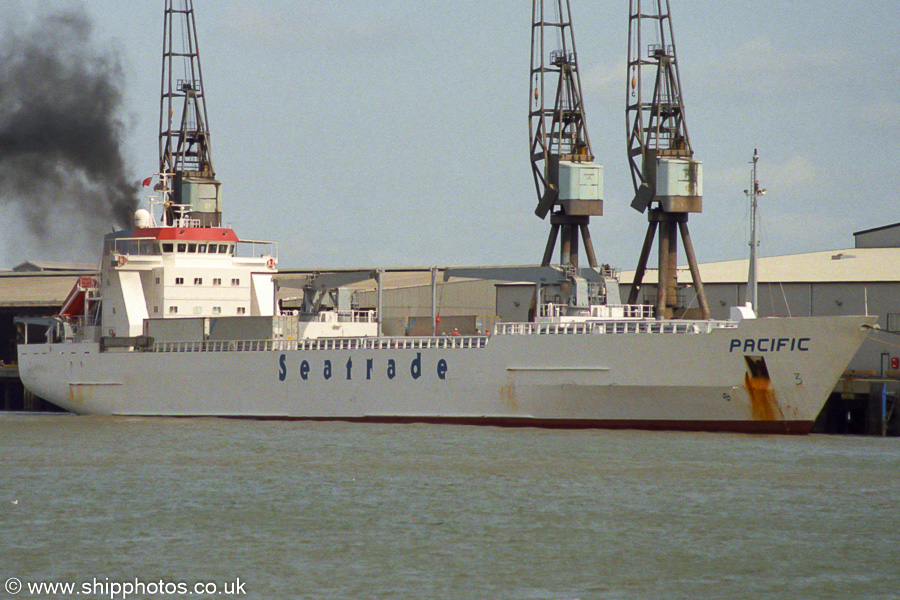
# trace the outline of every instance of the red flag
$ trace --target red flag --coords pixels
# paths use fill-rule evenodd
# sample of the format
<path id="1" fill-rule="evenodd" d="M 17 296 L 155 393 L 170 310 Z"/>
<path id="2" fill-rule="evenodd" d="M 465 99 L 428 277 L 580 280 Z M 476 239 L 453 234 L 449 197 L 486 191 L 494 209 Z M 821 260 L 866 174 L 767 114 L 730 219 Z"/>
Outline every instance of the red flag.
<path id="1" fill-rule="evenodd" d="M 152 181 L 152 177 L 147 177 L 149 178 L 144 179 L 141 186 L 146 187 L 150 185 Z"/>

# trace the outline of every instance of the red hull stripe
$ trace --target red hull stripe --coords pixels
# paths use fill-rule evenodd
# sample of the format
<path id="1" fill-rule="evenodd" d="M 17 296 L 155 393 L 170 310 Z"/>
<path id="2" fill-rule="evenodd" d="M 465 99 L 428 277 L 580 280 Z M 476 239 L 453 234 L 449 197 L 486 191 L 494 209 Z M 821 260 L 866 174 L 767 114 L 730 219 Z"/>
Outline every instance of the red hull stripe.
<path id="1" fill-rule="evenodd" d="M 134 231 L 134 237 L 148 237 L 160 240 L 182 240 L 216 242 L 237 242 L 239 239 L 233 230 L 221 228 L 189 228 L 168 227 L 164 228 L 154 228 L 138 229 Z"/>
<path id="2" fill-rule="evenodd" d="M 777 434 L 804 435 L 809 433 L 814 425 L 813 421 L 765 421 L 657 420 L 592 420 L 570 419 L 542 419 L 507 417 L 437 417 L 381 416 L 336 418 L 316 417 L 245 416 L 219 415 L 223 418 L 262 420 L 309 421 L 327 422 L 331 421 L 367 423 L 414 424 L 412 423 L 512 427 L 531 427 L 555 429 L 626 429 L 660 431 L 721 432 L 760 434 Z"/>

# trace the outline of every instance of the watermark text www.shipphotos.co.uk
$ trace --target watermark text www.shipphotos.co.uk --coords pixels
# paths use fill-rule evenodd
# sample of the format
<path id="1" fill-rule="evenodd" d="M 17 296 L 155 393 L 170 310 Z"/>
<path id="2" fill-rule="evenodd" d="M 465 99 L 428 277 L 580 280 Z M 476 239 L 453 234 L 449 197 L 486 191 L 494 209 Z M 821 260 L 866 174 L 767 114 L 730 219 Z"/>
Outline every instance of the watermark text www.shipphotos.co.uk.
<path id="1" fill-rule="evenodd" d="M 239 577 L 232 581 L 222 582 L 181 582 L 158 580 L 145 581 L 138 578 L 131 580 L 116 581 L 109 578 L 93 578 L 89 581 L 71 582 L 24 581 L 17 577 L 8 577 L 4 582 L 3 593 L 24 598 L 53 596 L 62 598 L 69 597 L 86 597 L 91 599 L 126 600 L 137 597 L 159 596 L 159 598 L 193 596 L 242 596 L 246 594 L 246 582 Z"/>

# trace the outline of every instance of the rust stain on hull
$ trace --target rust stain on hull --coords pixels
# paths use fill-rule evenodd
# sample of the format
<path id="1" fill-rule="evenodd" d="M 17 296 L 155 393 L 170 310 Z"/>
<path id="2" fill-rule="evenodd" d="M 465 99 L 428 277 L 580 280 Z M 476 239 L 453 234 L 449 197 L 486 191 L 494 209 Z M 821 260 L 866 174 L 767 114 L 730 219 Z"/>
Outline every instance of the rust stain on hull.
<path id="1" fill-rule="evenodd" d="M 749 396 L 752 419 L 760 421 L 775 421 L 784 419 L 784 414 L 779 405 L 773 388 L 764 357 L 745 356 L 748 368 L 745 378 L 744 384 Z"/>
<path id="2" fill-rule="evenodd" d="M 68 400 L 74 405 L 82 404 L 84 401 L 84 387 L 76 384 L 69 384 L 68 395 Z"/>

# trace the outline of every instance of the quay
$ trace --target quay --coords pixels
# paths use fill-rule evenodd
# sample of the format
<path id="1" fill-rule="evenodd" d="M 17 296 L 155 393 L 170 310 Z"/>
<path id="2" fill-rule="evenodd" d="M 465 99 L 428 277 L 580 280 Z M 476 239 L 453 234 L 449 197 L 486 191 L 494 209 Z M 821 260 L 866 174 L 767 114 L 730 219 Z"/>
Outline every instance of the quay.
<path id="1" fill-rule="evenodd" d="M 23 386 L 19 376 L 17 365 L 1 364 L 0 369 L 0 411 L 48 412 L 64 412 L 62 409 L 35 395 Z"/>
<path id="2" fill-rule="evenodd" d="M 19 377 L 16 350 L 17 333 L 14 323 L 15 316 L 49 316 L 57 313 L 78 277 L 96 271 L 96 265 L 76 263 L 53 263 L 33 261 L 23 263 L 11 270 L 0 272 L 0 407 L 3 411 L 62 412 L 59 408 L 25 389 Z"/>

